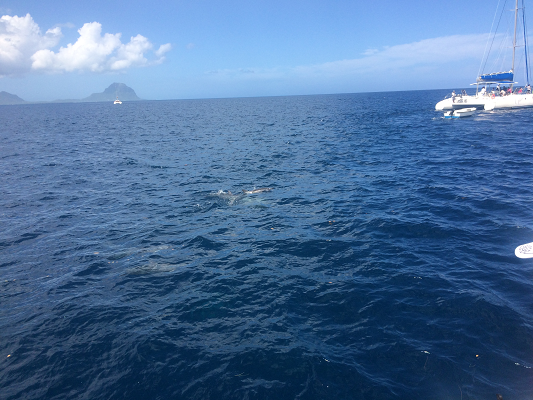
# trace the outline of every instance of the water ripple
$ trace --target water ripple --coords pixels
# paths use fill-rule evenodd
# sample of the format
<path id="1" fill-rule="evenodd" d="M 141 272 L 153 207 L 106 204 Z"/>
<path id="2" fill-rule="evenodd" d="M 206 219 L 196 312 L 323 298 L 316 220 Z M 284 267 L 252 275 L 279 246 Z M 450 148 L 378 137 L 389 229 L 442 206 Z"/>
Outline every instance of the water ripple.
<path id="1" fill-rule="evenodd" d="M 454 122 L 435 117 L 433 107 L 441 91 L 124 103 L 120 108 L 102 104 L 43 104 L 0 107 L 0 184 L 4 191 L 0 199 L 0 333 L 0 399 L 36 398 L 67 399 L 351 398 L 358 399 L 437 398 L 528 398 L 532 396 L 533 347 L 532 264 L 514 257 L 514 247 L 533 240 L 532 142 L 529 137 L 531 110 L 491 112 Z M 249 196 L 241 191 L 270 186 L 274 190 Z"/>

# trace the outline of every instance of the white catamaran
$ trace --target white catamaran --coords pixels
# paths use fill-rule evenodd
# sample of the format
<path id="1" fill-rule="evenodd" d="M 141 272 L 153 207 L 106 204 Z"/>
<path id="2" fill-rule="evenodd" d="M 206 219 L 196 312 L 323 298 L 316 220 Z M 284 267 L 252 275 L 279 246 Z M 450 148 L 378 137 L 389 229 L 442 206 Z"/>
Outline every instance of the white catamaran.
<path id="1" fill-rule="evenodd" d="M 476 91 L 475 95 L 466 95 L 464 90 L 459 96 L 454 93 L 436 104 L 435 109 L 438 111 L 452 111 L 467 108 L 472 108 L 489 110 L 505 108 L 512 108 L 533 107 L 533 96 L 529 82 L 528 49 L 525 16 L 524 0 L 521 0 L 521 8 L 519 8 L 519 0 L 516 0 L 514 12 L 514 31 L 512 59 L 512 66 L 510 71 L 485 74 L 480 74 L 475 83 L 471 84 L 476 86 Z M 523 87 L 514 87 L 518 82 L 514 82 L 515 60 L 516 48 L 521 46 L 517 46 L 517 29 L 519 10 L 521 11 L 523 28 L 523 45 L 525 53 L 525 69 L 526 85 Z M 497 85 L 493 89 L 492 85 Z M 488 91 L 485 86 L 489 87 Z M 481 90 L 478 89 L 482 86 Z"/>

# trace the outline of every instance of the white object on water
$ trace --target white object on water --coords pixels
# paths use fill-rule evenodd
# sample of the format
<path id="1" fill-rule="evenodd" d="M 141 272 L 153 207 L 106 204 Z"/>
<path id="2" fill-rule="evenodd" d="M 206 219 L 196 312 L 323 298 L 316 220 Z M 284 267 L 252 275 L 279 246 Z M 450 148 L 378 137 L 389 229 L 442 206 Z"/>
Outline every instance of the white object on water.
<path id="1" fill-rule="evenodd" d="M 122 103 L 118 98 L 118 97 L 117 95 L 115 102 L 114 100 L 114 104 L 122 104 Z"/>
<path id="2" fill-rule="evenodd" d="M 518 246 L 515 250 L 515 255 L 520 258 L 533 258 L 533 242 L 525 244 Z"/>
<path id="3" fill-rule="evenodd" d="M 495 106 L 495 102 L 489 102 L 491 103 L 487 103 L 484 105 L 484 109 L 487 111 L 490 111 L 494 110 Z"/>
<path id="4" fill-rule="evenodd" d="M 466 108 L 458 109 L 444 113 L 444 118 L 458 118 L 472 116 L 476 109 L 475 107 L 470 107 L 472 108 Z"/>
<path id="5" fill-rule="evenodd" d="M 264 192 L 268 192 L 272 190 L 272 188 L 266 187 L 262 188 L 259 188 L 251 190 L 244 190 L 243 188 L 243 193 L 248 194 L 255 194 Z"/>
<path id="6" fill-rule="evenodd" d="M 465 108 L 454 110 L 453 115 L 452 117 L 456 118 L 472 116 L 471 115 L 475 112 L 476 108 L 474 107 L 470 107 L 472 108 Z"/>

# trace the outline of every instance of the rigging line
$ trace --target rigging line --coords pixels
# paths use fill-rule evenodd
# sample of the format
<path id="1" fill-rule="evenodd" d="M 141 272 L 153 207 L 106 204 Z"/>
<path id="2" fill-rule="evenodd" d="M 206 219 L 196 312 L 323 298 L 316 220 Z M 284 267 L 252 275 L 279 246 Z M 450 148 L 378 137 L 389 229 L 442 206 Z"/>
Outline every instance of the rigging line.
<path id="1" fill-rule="evenodd" d="M 510 24 L 508 23 L 506 31 L 499 41 L 499 51 L 497 55 L 492 62 L 492 66 L 489 66 L 489 70 L 493 72 L 498 71 L 503 71 L 506 64 L 507 66 L 507 61 L 506 59 L 508 55 L 507 52 L 507 46 L 504 44 L 508 42 L 510 35 Z M 489 59 L 487 55 L 487 63 Z M 503 11 L 502 14 L 503 17 Z M 496 37 L 496 31 L 495 34 Z M 494 39 L 495 42 L 495 36 Z M 483 70 L 486 71 L 486 69 Z M 486 63 L 485 66 L 486 68 Z"/>
<path id="2" fill-rule="evenodd" d="M 524 38 L 525 58 L 526 76 L 526 80 L 528 86 L 529 84 L 529 75 L 528 54 L 528 49 L 527 30 L 524 0 L 522 0 L 522 9 L 523 29 Z"/>
<path id="3" fill-rule="evenodd" d="M 489 49 L 487 53 L 486 49 L 485 47 L 485 52 L 483 56 L 479 71 L 478 72 L 478 78 L 480 75 L 482 70 L 483 71 L 484 71 L 486 64 L 488 60 L 488 54 L 490 54 L 490 52 L 494 43 L 496 32 L 497 31 L 500 24 L 507 1 L 508 0 L 505 0 L 505 2 L 501 13 L 498 22 L 494 35 L 492 37 L 492 41 Z M 489 40 L 490 40 L 490 36 L 492 35 L 492 29 L 494 25 L 494 23 L 499 8 L 500 0 L 498 0 L 498 5 L 494 16 L 492 25 L 488 40 Z M 488 44 L 488 41 L 487 40 L 486 48 Z"/>
<path id="4" fill-rule="evenodd" d="M 514 29 L 513 48 L 512 68 L 513 73 L 514 71 L 515 67 L 515 63 L 516 43 L 516 39 L 517 25 L 518 5 L 518 0 L 516 0 L 514 14 Z"/>

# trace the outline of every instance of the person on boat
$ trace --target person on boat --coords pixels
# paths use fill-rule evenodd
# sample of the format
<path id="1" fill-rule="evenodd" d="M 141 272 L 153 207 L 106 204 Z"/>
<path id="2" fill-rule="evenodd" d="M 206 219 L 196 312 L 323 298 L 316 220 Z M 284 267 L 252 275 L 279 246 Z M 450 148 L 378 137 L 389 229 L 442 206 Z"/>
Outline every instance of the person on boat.
<path id="1" fill-rule="evenodd" d="M 498 82 L 496 89 L 496 90 L 498 93 L 501 92 L 500 84 Z"/>
<path id="2" fill-rule="evenodd" d="M 519 95 L 520 94 L 524 91 L 523 90 L 521 87 L 518 91 Z"/>
<path id="3" fill-rule="evenodd" d="M 526 87 L 526 93 L 529 94 L 531 93 L 531 86 L 528 84 Z"/>
<path id="4" fill-rule="evenodd" d="M 455 100 L 456 94 L 454 89 L 452 92 L 452 102 L 455 103 Z"/>
<path id="5" fill-rule="evenodd" d="M 483 86 L 480 93 L 482 97 L 483 96 L 486 94 L 486 88 Z"/>
<path id="6" fill-rule="evenodd" d="M 463 89 L 461 93 L 463 95 L 461 96 L 466 96 L 467 95 L 465 90 Z"/>

